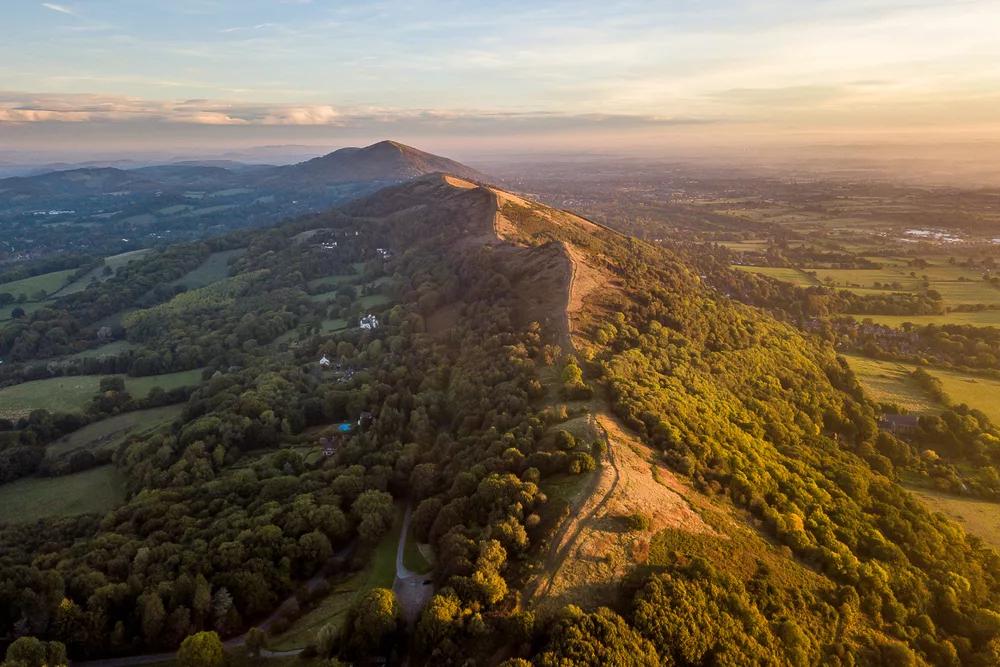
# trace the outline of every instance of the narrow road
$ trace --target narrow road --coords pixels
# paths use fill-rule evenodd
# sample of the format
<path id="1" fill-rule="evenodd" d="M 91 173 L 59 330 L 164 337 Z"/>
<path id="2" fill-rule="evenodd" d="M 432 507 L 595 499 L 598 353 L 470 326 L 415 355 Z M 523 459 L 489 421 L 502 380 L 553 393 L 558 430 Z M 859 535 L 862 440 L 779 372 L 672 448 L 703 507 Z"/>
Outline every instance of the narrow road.
<path id="1" fill-rule="evenodd" d="M 429 579 L 422 575 L 410 571 L 403 565 L 405 546 L 408 534 L 412 509 L 412 502 L 408 503 L 400 533 L 396 559 L 396 576 L 393 586 L 393 590 L 403 610 L 411 634 L 422 610 L 433 594 L 434 588 Z"/>
<path id="2" fill-rule="evenodd" d="M 130 667 L 140 665 L 148 665 L 162 663 L 175 660 L 177 652 L 171 652 L 84 661 L 71 661 L 74 667 Z M 302 585 L 305 589 L 311 592 L 329 575 L 328 569 L 333 562 L 347 558 L 357 546 L 356 538 L 335 554 L 331 560 L 325 565 L 311 578 Z M 268 631 L 279 616 L 283 602 L 270 616 L 257 626 L 260 630 Z M 280 657 L 300 654 L 302 649 L 287 651 L 271 651 L 264 649 L 260 652 L 263 657 Z M 246 639 L 246 633 L 225 641 L 224 645 L 229 648 L 243 646 Z M 285 602 L 296 597 L 293 593 Z"/>

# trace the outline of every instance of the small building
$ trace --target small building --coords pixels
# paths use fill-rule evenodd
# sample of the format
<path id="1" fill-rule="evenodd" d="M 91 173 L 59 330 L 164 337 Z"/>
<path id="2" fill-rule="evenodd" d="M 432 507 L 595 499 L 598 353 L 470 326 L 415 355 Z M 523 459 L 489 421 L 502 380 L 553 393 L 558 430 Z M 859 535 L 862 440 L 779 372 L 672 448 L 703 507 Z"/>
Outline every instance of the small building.
<path id="1" fill-rule="evenodd" d="M 360 328 L 370 330 L 375 329 L 379 327 L 379 321 L 375 315 L 369 314 L 362 318 L 359 323 Z"/>
<path id="2" fill-rule="evenodd" d="M 329 369 L 331 366 L 331 362 L 329 358 L 324 354 L 319 361 L 319 365 L 324 368 Z"/>
<path id="3" fill-rule="evenodd" d="M 905 434 L 914 432 L 918 426 L 918 417 L 914 415 L 900 415 L 888 414 L 882 416 L 879 420 L 879 427 L 881 430 L 893 433 Z"/>

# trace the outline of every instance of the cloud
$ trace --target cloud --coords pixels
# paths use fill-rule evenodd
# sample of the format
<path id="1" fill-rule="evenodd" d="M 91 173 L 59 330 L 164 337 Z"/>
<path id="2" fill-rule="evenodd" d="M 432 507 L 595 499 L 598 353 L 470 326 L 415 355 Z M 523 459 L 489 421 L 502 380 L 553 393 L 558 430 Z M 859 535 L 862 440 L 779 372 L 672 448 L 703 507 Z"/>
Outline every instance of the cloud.
<path id="1" fill-rule="evenodd" d="M 702 118 L 619 114 L 572 114 L 479 109 L 457 110 L 411 109 L 371 106 L 339 107 L 331 105 L 290 105 L 219 101 L 207 99 L 167 100 L 146 100 L 132 97 L 82 94 L 34 94 L 0 91 L 0 124 L 55 123 L 124 123 L 153 122 L 163 124 L 291 126 L 329 126 L 345 128 L 393 124 L 428 127 L 483 128 L 500 125 L 532 131 L 548 128 L 598 127 L 605 128 L 622 128 L 652 126 L 698 125 L 717 121 Z"/>
<path id="2" fill-rule="evenodd" d="M 65 14 L 76 17 L 79 16 L 74 11 L 62 5 L 55 4 L 45 2 L 47 3 L 41 3 L 42 6 L 53 11 Z"/>

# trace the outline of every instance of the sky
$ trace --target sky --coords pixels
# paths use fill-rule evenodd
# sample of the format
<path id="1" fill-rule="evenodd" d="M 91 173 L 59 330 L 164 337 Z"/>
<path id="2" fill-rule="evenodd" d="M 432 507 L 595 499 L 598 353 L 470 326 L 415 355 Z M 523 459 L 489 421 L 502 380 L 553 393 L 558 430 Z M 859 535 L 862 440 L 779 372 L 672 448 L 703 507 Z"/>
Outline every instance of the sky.
<path id="1" fill-rule="evenodd" d="M 709 0 L 503 2 L 303 0 L 0 0 L 0 161 L 4 151 L 136 150 L 241 147 L 276 144 L 351 146 L 386 137 L 445 150 L 455 147 L 523 151 L 594 147 L 649 148 L 706 144 L 738 147 L 797 142 L 902 141 L 1000 141 L 1000 0 Z"/>

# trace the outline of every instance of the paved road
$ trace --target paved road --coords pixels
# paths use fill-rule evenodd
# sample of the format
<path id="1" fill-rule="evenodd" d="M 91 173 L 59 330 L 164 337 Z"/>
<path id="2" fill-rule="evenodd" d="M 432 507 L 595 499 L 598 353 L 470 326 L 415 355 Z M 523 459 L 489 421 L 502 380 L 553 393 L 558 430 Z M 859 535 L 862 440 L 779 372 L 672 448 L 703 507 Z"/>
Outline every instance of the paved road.
<path id="1" fill-rule="evenodd" d="M 176 659 L 176 651 L 172 652 L 151 654 L 86 661 L 72 661 L 73 667 L 131 667 L 141 665 L 149 665 L 170 661 Z M 329 575 L 328 569 L 333 561 L 346 559 L 357 546 L 357 540 L 352 540 L 349 544 L 335 554 L 329 563 L 321 569 L 303 585 L 310 593 Z M 279 657 L 301 654 L 302 649 L 287 651 L 270 651 L 265 649 L 260 652 L 263 657 Z M 281 604 L 270 616 L 257 626 L 263 630 L 268 631 L 280 614 Z M 245 645 L 246 633 L 223 642 L 226 647 L 237 647 Z M 294 593 L 288 600 L 295 598 Z"/>
<path id="2" fill-rule="evenodd" d="M 403 564 L 404 551 L 412 512 L 412 502 L 407 506 L 397 548 L 396 567 L 396 576 L 393 586 L 393 590 L 402 608 L 411 634 L 415 627 L 420 613 L 433 594 L 433 586 L 425 576 L 409 571 Z"/>

